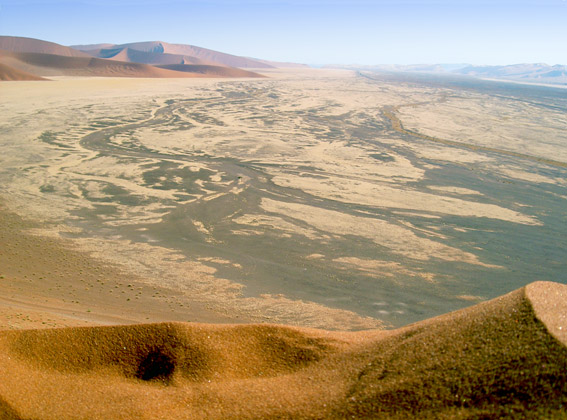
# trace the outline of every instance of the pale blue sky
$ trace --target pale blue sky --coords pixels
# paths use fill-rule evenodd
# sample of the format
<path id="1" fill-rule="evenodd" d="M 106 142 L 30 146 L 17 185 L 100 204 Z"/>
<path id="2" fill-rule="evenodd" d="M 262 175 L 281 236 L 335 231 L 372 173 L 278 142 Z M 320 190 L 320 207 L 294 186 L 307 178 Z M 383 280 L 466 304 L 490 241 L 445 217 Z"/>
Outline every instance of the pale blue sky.
<path id="1" fill-rule="evenodd" d="M 274 60 L 302 62 L 310 64 L 458 63 L 489 64 L 509 64 L 525 62 L 545 62 L 549 64 L 567 64 L 567 2 L 563 0 L 496 0 L 490 1 L 452 0 L 304 0 L 215 0 L 211 1 L 101 0 L 67 1 L 45 0 L 0 0 L 0 34 L 38 38 L 67 45 L 104 42 L 119 43 L 156 40 L 195 45 L 234 54 Z"/>

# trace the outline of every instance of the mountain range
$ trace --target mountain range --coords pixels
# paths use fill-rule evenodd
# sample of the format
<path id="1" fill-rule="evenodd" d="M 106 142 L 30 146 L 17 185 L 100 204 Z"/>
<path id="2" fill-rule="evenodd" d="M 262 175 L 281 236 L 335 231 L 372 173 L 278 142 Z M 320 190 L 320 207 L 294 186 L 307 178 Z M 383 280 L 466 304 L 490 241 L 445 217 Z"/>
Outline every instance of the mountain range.
<path id="1" fill-rule="evenodd" d="M 132 77 L 163 78 L 208 77 L 265 77 L 248 69 L 265 69 L 283 67 L 300 67 L 303 65 L 290 63 L 278 63 L 238 56 L 189 45 L 173 44 L 156 41 L 118 45 L 110 44 L 80 45 L 69 47 L 46 41 L 31 38 L 4 36 L 0 36 L 0 80 L 41 80 L 49 77 L 60 76 Z"/>
<path id="2" fill-rule="evenodd" d="M 560 85 L 567 85 L 567 66 L 563 65 L 550 65 L 543 63 L 525 63 L 520 64 L 489 66 L 483 66 L 467 64 L 423 64 L 401 65 L 389 65 L 359 66 L 351 65 L 347 66 L 341 65 L 337 65 L 325 66 L 329 68 L 340 68 L 375 71 L 444 74 L 464 75 L 489 79 L 497 79 L 530 83 L 536 83 Z"/>

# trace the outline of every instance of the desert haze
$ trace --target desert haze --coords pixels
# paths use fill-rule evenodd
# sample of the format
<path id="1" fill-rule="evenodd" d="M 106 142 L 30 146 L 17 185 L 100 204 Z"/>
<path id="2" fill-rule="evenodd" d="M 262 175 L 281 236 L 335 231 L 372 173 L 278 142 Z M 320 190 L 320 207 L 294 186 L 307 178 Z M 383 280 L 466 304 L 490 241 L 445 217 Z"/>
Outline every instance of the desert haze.
<path id="1" fill-rule="evenodd" d="M 567 285 L 567 213 L 567 101 L 564 88 L 486 81 L 474 77 L 370 68 L 320 69 L 235 56 L 192 46 L 158 42 L 65 46 L 27 38 L 0 37 L 0 180 L 0 419 L 122 418 L 127 419 L 371 419 L 565 418 L 567 399 Z"/>

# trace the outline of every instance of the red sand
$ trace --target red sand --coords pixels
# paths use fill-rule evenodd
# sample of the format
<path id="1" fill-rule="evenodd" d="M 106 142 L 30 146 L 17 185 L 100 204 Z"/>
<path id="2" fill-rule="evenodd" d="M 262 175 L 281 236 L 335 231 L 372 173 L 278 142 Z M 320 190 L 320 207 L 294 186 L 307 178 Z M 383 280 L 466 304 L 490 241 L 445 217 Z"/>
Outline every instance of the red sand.
<path id="1" fill-rule="evenodd" d="M 236 68 L 220 66 L 206 65 L 175 64 L 171 65 L 158 65 L 159 68 L 183 72 L 203 74 L 208 75 L 212 75 L 220 77 L 251 77 L 255 78 L 262 77 L 266 77 L 256 73 Z"/>
<path id="2" fill-rule="evenodd" d="M 16 69 L 4 64 L 0 63 L 0 81 L 24 81 L 43 80 L 47 80 L 43 78 L 17 69 Z"/>
<path id="3" fill-rule="evenodd" d="M 4 50 L 14 52 L 22 52 L 35 53 L 52 54 L 70 57 L 90 57 L 87 53 L 71 48 L 54 43 L 32 38 L 5 36 L 0 36 L 0 50 Z"/>
<path id="4" fill-rule="evenodd" d="M 176 56 L 179 64 L 184 57 L 192 59 L 198 60 L 198 64 L 218 65 L 241 68 L 273 68 L 273 66 L 260 60 L 237 56 L 190 45 L 178 44 L 171 44 L 159 41 L 152 41 L 150 42 L 140 42 L 118 45 L 97 51 L 90 51 L 90 53 L 98 53 L 98 57 L 108 54 L 109 50 L 116 50 L 116 53 L 120 53 L 120 50 L 127 49 L 132 51 L 136 51 L 135 57 L 131 56 L 130 58 L 140 62 L 152 64 L 174 64 L 170 61 L 164 62 L 160 56 L 163 55 Z"/>
<path id="5" fill-rule="evenodd" d="M 70 57 L 38 53 L 17 53 L 0 50 L 0 63 L 10 68 L 36 77 L 43 76 L 119 77 L 156 78 L 183 78 L 206 77 L 264 77 L 258 74 L 238 69 L 225 68 L 220 72 L 216 66 L 199 66 L 195 69 L 183 66 L 182 71 L 175 71 L 175 69 L 161 68 L 145 64 L 125 62 L 88 57 Z"/>

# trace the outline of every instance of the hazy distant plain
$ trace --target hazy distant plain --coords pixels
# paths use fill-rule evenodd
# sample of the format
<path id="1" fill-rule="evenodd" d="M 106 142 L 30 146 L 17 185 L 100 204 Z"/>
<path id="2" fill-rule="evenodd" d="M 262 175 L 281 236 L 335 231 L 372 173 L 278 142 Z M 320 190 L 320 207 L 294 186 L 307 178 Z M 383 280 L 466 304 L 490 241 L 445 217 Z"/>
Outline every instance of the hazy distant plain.
<path id="1" fill-rule="evenodd" d="M 270 71 L 270 79 L 225 81 L 213 80 L 156 80 L 64 79 L 47 83 L 22 82 L 3 85 L 0 100 L 0 193 L 4 201 L 19 213 L 51 223 L 43 233 L 61 234 L 74 239 L 78 247 L 115 262 L 153 282 L 170 287 L 218 310 L 248 319 L 329 328 L 364 328 L 406 324 L 505 293 L 535 280 L 567 281 L 567 168 L 567 101 L 558 89 L 513 86 L 500 83 L 461 81 L 340 71 Z"/>

